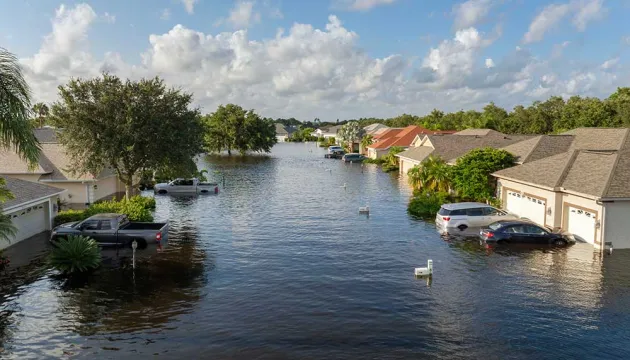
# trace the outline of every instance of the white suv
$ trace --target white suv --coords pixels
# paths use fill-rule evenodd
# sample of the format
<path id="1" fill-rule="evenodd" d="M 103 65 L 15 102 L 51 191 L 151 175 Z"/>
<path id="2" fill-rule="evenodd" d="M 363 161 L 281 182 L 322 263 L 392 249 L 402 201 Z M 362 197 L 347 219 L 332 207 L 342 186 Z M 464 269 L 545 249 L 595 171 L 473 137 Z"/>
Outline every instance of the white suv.
<path id="1" fill-rule="evenodd" d="M 518 219 L 518 216 L 509 213 L 503 210 L 497 209 L 487 204 L 471 202 L 465 202 L 463 203 L 455 203 L 442 205 L 436 217 L 436 224 L 441 231 L 448 232 L 452 232 L 458 230 L 463 231 L 469 228 L 484 227 L 494 222 L 501 220 Z"/>

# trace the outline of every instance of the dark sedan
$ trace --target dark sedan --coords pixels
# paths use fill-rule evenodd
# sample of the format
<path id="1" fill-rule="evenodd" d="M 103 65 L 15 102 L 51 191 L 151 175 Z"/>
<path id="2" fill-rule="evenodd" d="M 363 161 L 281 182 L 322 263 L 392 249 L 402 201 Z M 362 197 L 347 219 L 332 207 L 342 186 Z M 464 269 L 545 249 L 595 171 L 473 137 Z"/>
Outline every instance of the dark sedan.
<path id="1" fill-rule="evenodd" d="M 569 244 L 571 240 L 562 234 L 551 232 L 531 222 L 519 220 L 503 220 L 490 224 L 488 228 L 480 230 L 480 238 L 487 244 L 507 244 L 511 243 L 518 244 L 551 244 L 560 246 Z"/>

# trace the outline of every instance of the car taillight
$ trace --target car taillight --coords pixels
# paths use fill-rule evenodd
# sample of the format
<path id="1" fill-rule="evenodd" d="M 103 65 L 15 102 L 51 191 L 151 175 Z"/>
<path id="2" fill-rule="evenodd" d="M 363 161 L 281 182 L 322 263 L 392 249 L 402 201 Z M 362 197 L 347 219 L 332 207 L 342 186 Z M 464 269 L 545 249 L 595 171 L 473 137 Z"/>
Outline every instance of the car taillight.
<path id="1" fill-rule="evenodd" d="M 486 235 L 487 238 L 491 238 L 494 237 L 494 233 L 492 232 L 487 232 Z"/>
<path id="2" fill-rule="evenodd" d="M 161 241 L 162 238 L 162 234 L 161 233 L 157 233 L 156 236 L 156 240 L 157 242 Z"/>
<path id="3" fill-rule="evenodd" d="M 450 221 L 451 218 L 449 217 L 443 217 L 443 220 L 446 221 Z"/>

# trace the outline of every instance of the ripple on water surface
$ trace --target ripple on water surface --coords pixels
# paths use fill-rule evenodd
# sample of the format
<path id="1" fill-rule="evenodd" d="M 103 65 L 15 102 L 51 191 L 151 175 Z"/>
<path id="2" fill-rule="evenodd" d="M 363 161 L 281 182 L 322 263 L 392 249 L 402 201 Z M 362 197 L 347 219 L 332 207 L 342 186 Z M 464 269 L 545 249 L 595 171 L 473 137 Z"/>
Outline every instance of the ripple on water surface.
<path id="1" fill-rule="evenodd" d="M 510 248 L 488 251 L 471 238 L 445 238 L 438 236 L 432 223 L 410 218 L 405 211 L 410 192 L 403 177 L 383 173 L 373 165 L 348 164 L 323 158 L 324 151 L 311 144 L 278 144 L 270 156 L 232 157 L 207 156 L 199 165 L 224 174 L 226 183 L 219 196 L 158 196 L 156 218 L 171 223 L 170 243 L 163 252 L 140 251 L 135 275 L 129 266 L 129 251 L 105 250 L 107 261 L 99 271 L 87 278 L 70 281 L 56 276 L 43 261 L 47 251 L 44 238 L 10 248 L 8 253 L 17 260 L 27 252 L 30 258 L 0 277 L 0 344 L 2 357 L 20 359 L 71 356 L 78 358 L 104 357 L 121 359 L 158 354 L 163 358 L 296 359 L 418 358 L 467 359 L 629 358 L 630 252 L 617 250 L 612 257 L 599 257 L 590 246 L 581 244 L 565 249 L 535 248 Z M 434 260 L 435 276 L 429 281 L 412 277 L 414 267 L 424 265 L 429 257 Z M 370 205 L 370 217 L 358 215 L 358 207 Z"/>

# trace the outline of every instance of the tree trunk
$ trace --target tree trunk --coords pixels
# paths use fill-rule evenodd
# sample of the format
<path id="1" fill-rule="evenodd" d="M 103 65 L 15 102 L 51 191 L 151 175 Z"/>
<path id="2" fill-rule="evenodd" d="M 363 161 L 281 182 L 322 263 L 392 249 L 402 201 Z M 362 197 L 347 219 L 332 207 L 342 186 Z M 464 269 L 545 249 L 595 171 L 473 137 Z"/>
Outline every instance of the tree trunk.
<path id="1" fill-rule="evenodd" d="M 231 149 L 228 148 L 227 150 L 228 152 L 228 156 L 231 156 Z"/>

